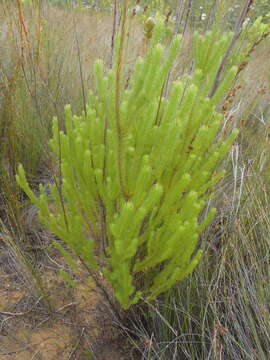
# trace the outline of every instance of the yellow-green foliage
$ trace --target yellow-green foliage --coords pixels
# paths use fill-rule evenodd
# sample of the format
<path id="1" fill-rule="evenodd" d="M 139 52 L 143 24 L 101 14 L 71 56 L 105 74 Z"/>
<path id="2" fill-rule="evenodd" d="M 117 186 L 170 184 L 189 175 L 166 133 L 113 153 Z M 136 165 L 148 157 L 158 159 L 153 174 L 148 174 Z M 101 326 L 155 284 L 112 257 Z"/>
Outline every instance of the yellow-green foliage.
<path id="1" fill-rule="evenodd" d="M 253 23 L 249 28 L 247 21 L 244 25 L 244 30 L 247 30 L 247 36 L 248 40 L 252 43 L 254 43 L 259 40 L 262 36 L 270 31 L 270 24 L 263 23 L 262 18 L 262 16 L 259 16 Z"/>
<path id="2" fill-rule="evenodd" d="M 218 61 L 223 55 L 225 47 L 222 39 L 215 46 L 212 59 L 205 67 L 202 53 L 192 74 L 176 80 L 169 88 L 169 93 L 166 98 L 162 95 L 168 75 L 180 50 L 181 38 L 175 37 L 169 50 L 165 50 L 160 42 L 164 30 L 161 24 L 156 24 L 146 59 L 139 59 L 129 80 L 119 79 L 119 66 L 117 56 L 113 70 L 106 70 L 102 62 L 97 60 L 95 67 L 96 90 L 90 92 L 86 113 L 79 116 L 73 115 L 70 106 L 66 106 L 66 131 L 60 131 L 57 119 L 54 120 L 51 148 L 60 160 L 62 177 L 58 183 L 50 186 L 50 197 L 46 193 L 44 187 L 40 185 L 40 195 L 36 196 L 29 187 L 23 168 L 19 167 L 18 182 L 34 204 L 38 207 L 41 222 L 63 241 L 91 268 L 100 268 L 111 284 L 122 307 L 127 308 L 142 296 L 152 299 L 170 288 L 178 281 L 189 274 L 199 261 L 202 252 L 197 248 L 197 239 L 214 214 L 212 209 L 202 223 L 198 221 L 213 186 L 223 175 L 215 172 L 217 164 L 225 156 L 236 136 L 236 130 L 226 139 L 217 137 L 223 116 L 215 111 L 215 106 L 230 86 L 236 69 L 231 69 L 213 98 L 207 98 L 207 93 L 217 70 Z M 54 202 L 54 213 L 49 206 L 50 202 Z M 99 251 L 101 242 L 104 246 L 103 252 Z M 67 260 L 71 262 L 70 254 L 66 252 Z M 200 54 L 200 40 L 196 52 Z M 204 86 L 202 78 L 208 79 Z"/>

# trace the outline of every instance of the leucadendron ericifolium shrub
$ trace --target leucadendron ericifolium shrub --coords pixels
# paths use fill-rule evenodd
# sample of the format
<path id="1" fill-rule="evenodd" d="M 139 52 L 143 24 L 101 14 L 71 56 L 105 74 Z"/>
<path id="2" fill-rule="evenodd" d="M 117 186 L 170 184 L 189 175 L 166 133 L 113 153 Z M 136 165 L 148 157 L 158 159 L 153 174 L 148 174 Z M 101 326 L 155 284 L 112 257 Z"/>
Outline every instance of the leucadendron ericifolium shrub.
<path id="1" fill-rule="evenodd" d="M 40 184 L 40 195 L 36 196 L 29 187 L 23 167 L 19 166 L 17 182 L 38 208 L 41 222 L 67 245 L 72 252 L 68 252 L 58 244 L 68 263 L 74 266 L 74 255 L 78 256 L 90 269 L 101 271 L 112 286 L 116 298 L 125 310 L 142 297 L 152 300 L 189 274 L 199 262 L 202 252 L 197 246 L 199 235 L 215 214 L 214 209 L 200 222 L 202 212 L 214 186 L 224 174 L 217 171 L 217 166 L 227 153 L 237 134 L 237 130 L 233 130 L 230 136 L 225 139 L 219 136 L 219 130 L 224 117 L 214 109 L 230 86 L 237 69 L 231 68 L 221 83 L 222 91 L 218 90 L 211 99 L 207 97 L 207 92 L 201 84 L 202 77 L 213 80 L 217 69 L 216 58 L 205 67 L 200 68 L 202 62 L 198 59 L 193 73 L 176 80 L 169 87 L 167 97 L 163 96 L 166 80 L 180 51 L 181 38 L 176 36 L 169 49 L 164 49 L 160 42 L 163 31 L 161 24 L 157 23 L 145 59 L 139 58 L 128 82 L 122 75 L 120 80 L 116 56 L 112 70 L 106 70 L 102 61 L 96 61 L 95 70 L 96 91 L 91 91 L 85 113 L 79 116 L 73 115 L 70 106 L 66 106 L 65 132 L 59 129 L 57 118 L 53 123 L 52 150 L 57 156 L 61 165 L 61 177 L 57 184 L 50 185 L 50 195 Z M 225 47 L 221 44 L 215 57 L 222 58 Z"/>

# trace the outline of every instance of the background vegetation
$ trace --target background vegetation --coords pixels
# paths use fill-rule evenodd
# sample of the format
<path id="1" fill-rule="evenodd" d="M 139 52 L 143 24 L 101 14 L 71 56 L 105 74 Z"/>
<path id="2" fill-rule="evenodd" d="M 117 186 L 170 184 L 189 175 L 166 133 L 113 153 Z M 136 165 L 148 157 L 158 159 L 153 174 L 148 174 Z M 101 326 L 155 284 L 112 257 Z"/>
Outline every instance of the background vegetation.
<path id="1" fill-rule="evenodd" d="M 92 66 L 97 58 L 102 58 L 108 67 L 111 62 L 113 27 L 113 4 L 109 1 L 15 1 L 1 0 L 0 5 L 0 127 L 1 134 L 0 163 L 0 230 L 2 295 L 8 299 L 1 304 L 0 357 L 22 359 L 23 350 L 29 339 L 22 338 L 21 327 L 32 328 L 35 334 L 45 327 L 52 333 L 57 333 L 53 324 L 63 324 L 63 319 L 70 315 L 69 329 L 74 329 L 73 337 L 67 341 L 73 346 L 54 355 L 60 359 L 106 358 L 98 346 L 102 333 L 92 341 L 91 331 L 74 312 L 66 313 L 62 307 L 82 300 L 84 292 L 81 281 L 84 276 L 82 269 L 73 273 L 52 245 L 53 236 L 42 228 L 36 218 L 36 208 L 30 205 L 25 195 L 18 189 L 15 179 L 18 164 L 22 162 L 32 188 L 38 193 L 38 183 L 42 182 L 46 188 L 59 174 L 55 159 L 48 148 L 48 141 L 51 136 L 52 119 L 56 114 L 63 127 L 65 105 L 70 103 L 75 114 L 84 110 L 84 99 L 93 82 Z M 269 223 L 269 73 L 269 16 L 270 6 L 267 1 L 260 0 L 252 3 L 245 17 L 243 29 L 234 47 L 235 56 L 243 57 L 235 85 L 217 107 L 224 115 L 224 127 L 238 125 L 240 135 L 222 166 L 227 168 L 226 176 L 217 187 L 215 195 L 208 203 L 208 207 L 216 206 L 218 211 L 213 223 L 206 229 L 200 239 L 200 245 L 204 251 L 203 258 L 194 272 L 171 291 L 152 303 L 140 303 L 119 319 L 113 315 L 113 323 L 118 329 L 117 337 L 129 339 L 128 344 L 122 341 L 117 346 L 123 348 L 127 358 L 153 359 L 268 359 L 270 351 Z M 204 36 L 209 29 L 234 30 L 242 10 L 242 3 L 235 1 L 205 1 L 160 1 L 134 2 L 132 6 L 139 5 L 142 9 L 133 15 L 129 36 L 128 55 L 125 65 L 128 70 L 139 55 L 144 56 L 147 45 L 143 28 L 144 21 L 150 16 L 162 18 L 167 27 L 165 46 L 176 32 L 183 34 L 183 50 L 171 75 L 191 69 L 193 57 L 191 35 L 196 29 Z M 53 276 L 55 282 L 64 277 L 68 296 L 61 306 L 56 294 L 63 285 L 51 286 Z M 49 351 L 43 352 L 31 345 L 32 357 L 50 359 Z M 14 344 L 5 342 L 15 334 L 19 337 L 18 355 L 12 351 Z M 262 22 L 251 31 L 251 25 L 262 15 Z M 7 294 L 15 295 L 13 288 L 22 295 L 15 299 Z M 112 355 L 113 344 L 107 339 Z M 24 312 L 25 323 L 21 323 Z M 11 288 L 5 294 L 8 284 Z"/>

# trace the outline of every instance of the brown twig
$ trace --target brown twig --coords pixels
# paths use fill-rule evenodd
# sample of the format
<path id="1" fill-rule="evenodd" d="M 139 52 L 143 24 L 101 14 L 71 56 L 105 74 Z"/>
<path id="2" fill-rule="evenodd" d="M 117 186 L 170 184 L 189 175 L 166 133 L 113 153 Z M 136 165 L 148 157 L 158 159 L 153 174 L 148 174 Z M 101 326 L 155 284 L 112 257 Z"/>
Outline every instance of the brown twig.
<path id="1" fill-rule="evenodd" d="M 128 0 L 125 0 L 122 11 L 122 18 L 120 34 L 120 41 L 119 50 L 117 58 L 116 71 L 116 85 L 115 106 L 115 110 L 116 126 L 117 132 L 118 146 L 117 157 L 120 186 L 122 194 L 125 199 L 128 199 L 128 195 L 125 190 L 124 178 L 123 159 L 123 153 L 122 155 L 123 147 L 123 135 L 122 131 L 120 110 L 121 102 L 121 91 L 122 69 L 124 57 L 124 46 L 127 34 L 126 24 L 127 22 L 127 18 Z"/>
<path id="2" fill-rule="evenodd" d="M 251 55 L 255 50 L 260 43 L 270 35 L 270 30 L 269 32 L 263 33 L 263 35 L 255 42 L 252 45 L 246 56 L 247 59 L 250 58 Z M 238 76 L 240 72 L 242 72 L 246 67 L 249 61 L 248 60 L 244 60 L 238 67 L 238 70 L 236 76 Z"/>
<path id="3" fill-rule="evenodd" d="M 87 115 L 86 99 L 85 88 L 83 78 L 83 74 L 82 65 L 80 48 L 79 43 L 76 23 L 73 16 L 73 20 L 75 37 L 77 52 L 79 67 L 80 78 L 81 82 L 82 94 L 83 100 L 83 104 L 85 116 Z"/>
<path id="4" fill-rule="evenodd" d="M 116 308 L 118 307 L 114 304 L 112 299 L 111 298 L 111 297 L 98 278 L 98 276 L 85 262 L 82 258 L 81 256 L 78 256 L 81 263 L 86 270 L 93 279 L 97 287 L 101 292 L 103 296 L 107 302 L 110 306 L 111 310 L 116 317 L 119 322 L 123 321 L 122 320 L 121 318 L 120 311 Z"/>
<path id="5" fill-rule="evenodd" d="M 38 304 L 43 298 L 42 295 L 36 302 L 33 307 L 29 310 L 24 312 L 16 312 L 18 313 L 10 312 L 0 311 L 0 313 L 1 315 L 14 317 L 19 316 L 23 316 L 28 314 L 31 313 Z"/>
<path id="6" fill-rule="evenodd" d="M 246 0 L 241 12 L 236 22 L 234 29 L 234 34 L 232 39 L 224 55 L 217 71 L 217 73 L 211 90 L 208 96 L 211 98 L 215 93 L 219 85 L 221 80 L 221 76 L 224 68 L 231 53 L 231 52 L 235 45 L 238 39 L 241 32 L 242 25 L 247 15 L 254 0 Z"/>
<path id="7" fill-rule="evenodd" d="M 182 33 L 183 37 L 185 35 L 186 31 L 190 16 L 192 8 L 193 2 L 193 0 L 189 0 L 188 3 L 187 11 L 186 16 L 186 17 L 183 30 Z"/>
<path id="8" fill-rule="evenodd" d="M 81 331 L 81 333 L 77 341 L 77 342 L 69 355 L 67 359 L 67 360 L 71 360 L 73 357 L 73 356 L 76 352 L 78 348 L 83 337 L 85 331 L 85 327 L 83 327 Z"/>
<path id="9" fill-rule="evenodd" d="M 179 2 L 177 6 L 176 15 L 176 19 L 174 29 L 174 35 L 176 35 L 179 31 L 180 26 L 182 22 L 184 6 L 184 0 L 179 0 Z"/>
<path id="10" fill-rule="evenodd" d="M 112 67 L 113 61 L 113 57 L 115 45 L 115 39 L 117 27 L 117 21 L 119 10 L 119 0 L 114 0 L 114 9 L 113 26 L 112 32 L 111 45 L 111 52 L 110 67 Z"/>

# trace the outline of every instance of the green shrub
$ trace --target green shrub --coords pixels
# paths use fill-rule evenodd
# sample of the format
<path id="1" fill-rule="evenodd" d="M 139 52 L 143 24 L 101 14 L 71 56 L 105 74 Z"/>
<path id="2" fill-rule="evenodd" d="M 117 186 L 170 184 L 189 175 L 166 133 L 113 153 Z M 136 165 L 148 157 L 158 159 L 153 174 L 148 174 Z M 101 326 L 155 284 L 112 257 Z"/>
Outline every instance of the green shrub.
<path id="1" fill-rule="evenodd" d="M 210 88 L 208 80 L 203 88 L 204 79 L 213 78 L 224 52 L 224 46 L 215 47 L 215 59 L 202 69 L 196 67 L 191 75 L 186 75 L 171 84 L 166 81 L 179 51 L 181 40 L 177 36 L 173 41 L 169 50 L 163 48 L 160 43 L 164 29 L 162 24 L 157 24 L 145 59 L 138 59 L 133 73 L 123 77 L 123 61 L 121 53 L 124 47 L 122 39 L 118 43 L 118 52 L 112 70 L 105 70 L 102 61 L 97 61 L 95 65 L 96 91 L 90 92 L 86 112 L 79 116 L 72 115 L 70 106 L 66 107 L 66 132 L 59 130 L 57 119 L 54 119 L 51 146 L 61 165 L 59 182 L 50 186 L 50 196 L 41 184 L 39 198 L 29 187 L 22 165 L 16 180 L 39 210 L 40 221 L 72 249 L 73 256 L 61 247 L 61 251 L 72 266 L 74 253 L 91 269 L 99 268 L 111 284 L 122 307 L 127 308 L 144 296 L 151 300 L 189 274 L 198 263 L 201 253 L 197 245 L 198 237 L 216 212 L 212 209 L 203 221 L 199 221 L 207 199 L 211 196 L 212 189 L 224 172 L 216 172 L 217 164 L 227 153 L 237 134 L 236 129 L 226 140 L 218 135 L 223 116 L 215 110 L 216 105 L 230 86 L 236 72 L 236 67 L 229 70 L 212 99 L 207 97 L 207 92 Z M 166 88 L 169 96 L 163 96 Z M 202 46 L 199 39 L 196 46 Z M 195 53 L 196 63 L 200 63 Z M 50 210 L 53 203 L 54 211 Z"/>

